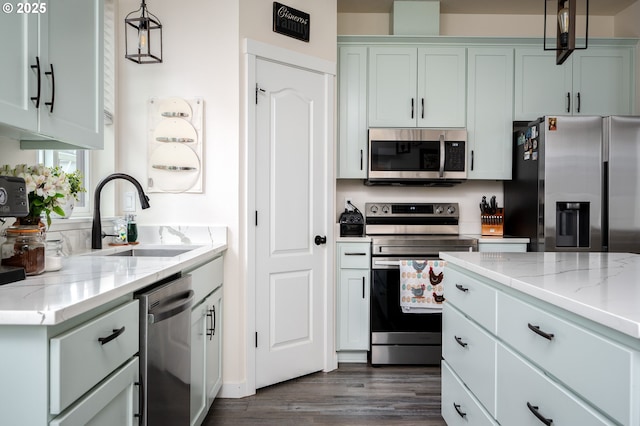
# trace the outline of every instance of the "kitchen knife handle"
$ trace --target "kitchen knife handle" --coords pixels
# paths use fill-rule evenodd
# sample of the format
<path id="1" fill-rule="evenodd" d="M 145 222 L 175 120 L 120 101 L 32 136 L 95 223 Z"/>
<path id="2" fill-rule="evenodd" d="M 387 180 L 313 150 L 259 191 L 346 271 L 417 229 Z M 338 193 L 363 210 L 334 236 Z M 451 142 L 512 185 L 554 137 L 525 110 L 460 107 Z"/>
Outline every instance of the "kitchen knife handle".
<path id="1" fill-rule="evenodd" d="M 571 99 L 570 92 L 567 92 L 567 108 L 566 112 L 568 113 L 570 112 L 571 104 Z"/>

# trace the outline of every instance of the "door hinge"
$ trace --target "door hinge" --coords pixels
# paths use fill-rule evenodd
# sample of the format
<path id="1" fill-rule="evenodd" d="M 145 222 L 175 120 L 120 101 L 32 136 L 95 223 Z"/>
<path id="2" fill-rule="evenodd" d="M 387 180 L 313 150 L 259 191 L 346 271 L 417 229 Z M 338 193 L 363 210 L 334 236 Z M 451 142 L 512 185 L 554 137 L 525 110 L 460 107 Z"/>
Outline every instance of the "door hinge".
<path id="1" fill-rule="evenodd" d="M 259 92 L 264 93 L 266 93 L 264 89 L 259 88 L 257 83 L 256 82 L 255 93 L 255 100 L 256 106 L 258 103 L 258 96 Z"/>
<path id="2" fill-rule="evenodd" d="M 258 345 L 258 334 L 259 333 L 255 332 L 255 346 L 257 349 Z"/>

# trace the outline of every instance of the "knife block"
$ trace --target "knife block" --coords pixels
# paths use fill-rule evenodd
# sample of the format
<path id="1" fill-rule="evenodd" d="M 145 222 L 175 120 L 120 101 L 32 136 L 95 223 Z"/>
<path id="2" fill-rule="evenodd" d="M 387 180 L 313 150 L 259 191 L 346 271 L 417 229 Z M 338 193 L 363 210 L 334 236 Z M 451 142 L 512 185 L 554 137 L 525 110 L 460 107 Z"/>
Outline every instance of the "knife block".
<path id="1" fill-rule="evenodd" d="M 504 208 L 496 208 L 496 214 L 493 215 L 481 214 L 481 236 L 503 236 L 504 230 Z"/>

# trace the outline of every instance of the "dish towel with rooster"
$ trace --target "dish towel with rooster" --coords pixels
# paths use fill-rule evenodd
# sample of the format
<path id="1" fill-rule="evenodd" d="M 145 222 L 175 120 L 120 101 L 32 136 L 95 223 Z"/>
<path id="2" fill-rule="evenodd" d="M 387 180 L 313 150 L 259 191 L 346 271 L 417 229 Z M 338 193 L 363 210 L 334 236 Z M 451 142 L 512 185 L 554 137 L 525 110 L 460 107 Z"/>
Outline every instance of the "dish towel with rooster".
<path id="1" fill-rule="evenodd" d="M 430 313 L 441 310 L 444 299 L 443 285 L 444 269 L 446 262 L 441 260 L 400 260 L 400 307 L 404 313 Z"/>

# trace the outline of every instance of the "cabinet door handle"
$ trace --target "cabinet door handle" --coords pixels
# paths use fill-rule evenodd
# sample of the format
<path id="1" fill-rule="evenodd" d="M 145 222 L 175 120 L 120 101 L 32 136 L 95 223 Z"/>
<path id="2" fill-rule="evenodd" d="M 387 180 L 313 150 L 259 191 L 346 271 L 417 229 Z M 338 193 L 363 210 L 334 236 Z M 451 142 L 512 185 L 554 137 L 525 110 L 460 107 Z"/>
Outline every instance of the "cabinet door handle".
<path id="1" fill-rule="evenodd" d="M 570 92 L 567 92 L 567 108 L 566 112 L 568 113 L 570 112 L 571 104 L 571 99 Z"/>
<path id="2" fill-rule="evenodd" d="M 468 292 L 469 290 L 469 289 L 460 284 L 456 284 L 456 288 L 463 292 Z"/>
<path id="3" fill-rule="evenodd" d="M 36 97 L 32 97 L 30 98 L 35 104 L 35 108 L 39 108 L 40 101 L 41 95 L 41 71 L 39 58 L 40 57 L 36 56 L 36 65 L 31 65 L 31 69 L 35 69 L 37 74 L 37 92 Z"/>
<path id="4" fill-rule="evenodd" d="M 461 406 L 460 404 L 456 404 L 455 401 L 453 404 L 454 408 L 460 417 L 465 418 L 467 414 L 464 412 L 463 412 L 460 410 Z"/>
<path id="5" fill-rule="evenodd" d="M 421 114 L 421 118 L 424 119 L 425 111 L 424 102 L 424 98 L 421 98 L 421 105 L 422 109 Z"/>
<path id="6" fill-rule="evenodd" d="M 51 101 L 49 102 L 45 102 L 45 103 L 49 108 L 49 112 L 52 113 L 54 108 L 55 98 L 55 79 L 53 66 L 54 65 L 50 64 L 50 71 L 46 72 L 45 71 L 45 75 L 50 75 L 51 79 L 52 88 Z"/>
<path id="7" fill-rule="evenodd" d="M 367 253 L 361 252 L 345 252 L 345 256 L 366 256 Z"/>
<path id="8" fill-rule="evenodd" d="M 360 169 L 362 172 L 363 168 L 363 151 L 361 148 L 360 153 Z"/>
<path id="9" fill-rule="evenodd" d="M 362 280 L 362 298 L 365 299 L 365 278 L 363 275 Z"/>
<path id="10" fill-rule="evenodd" d="M 471 171 L 473 171 L 474 167 L 474 150 L 471 150 Z"/>
<path id="11" fill-rule="evenodd" d="M 528 323 L 528 328 L 538 335 L 543 337 L 551 341 L 554 337 L 554 334 L 550 333 L 547 333 L 541 330 L 539 326 L 533 325 L 530 323 Z"/>
<path id="12" fill-rule="evenodd" d="M 455 336 L 454 337 L 456 341 L 461 347 L 465 347 L 468 346 L 468 343 L 463 342 L 462 339 L 462 338 Z"/>
<path id="13" fill-rule="evenodd" d="M 115 339 L 119 336 L 124 333 L 125 329 L 125 325 L 119 329 L 114 329 L 112 330 L 112 334 L 106 337 L 102 337 L 98 338 L 98 341 L 103 345 Z"/>
<path id="14" fill-rule="evenodd" d="M 534 406 L 527 402 L 527 406 L 537 419 L 547 426 L 551 426 L 553 422 L 553 420 L 552 419 L 548 419 L 543 416 L 540 414 L 538 406 Z"/>
<path id="15" fill-rule="evenodd" d="M 580 113 L 581 107 L 581 96 L 579 91 L 577 94 L 577 112 Z"/>
<path id="16" fill-rule="evenodd" d="M 415 118 L 414 117 L 414 103 L 415 99 L 413 98 L 411 98 L 411 119 Z"/>
<path id="17" fill-rule="evenodd" d="M 208 330 L 207 332 L 207 336 L 209 336 L 209 340 L 212 340 L 215 335 L 216 322 L 215 309 L 215 305 L 212 305 L 212 308 L 207 311 L 207 317 L 211 318 L 211 326 Z"/>

